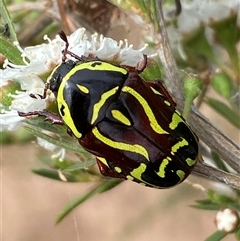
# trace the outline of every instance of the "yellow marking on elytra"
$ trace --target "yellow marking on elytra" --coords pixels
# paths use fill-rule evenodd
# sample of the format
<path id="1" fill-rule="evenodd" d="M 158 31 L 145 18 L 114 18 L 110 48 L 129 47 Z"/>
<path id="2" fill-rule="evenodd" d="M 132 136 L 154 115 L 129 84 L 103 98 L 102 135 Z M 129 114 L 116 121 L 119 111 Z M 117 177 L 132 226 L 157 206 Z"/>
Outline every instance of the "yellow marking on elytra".
<path id="1" fill-rule="evenodd" d="M 97 128 L 98 127 L 94 127 L 92 130 L 93 135 L 98 139 L 107 145 L 113 148 L 125 151 L 133 152 L 139 154 L 143 156 L 149 161 L 150 161 L 148 152 L 143 146 L 136 144 L 129 144 L 121 142 L 115 141 L 114 141 L 102 135 Z"/>
<path id="2" fill-rule="evenodd" d="M 171 106 L 171 103 L 169 101 L 165 100 L 164 102 L 167 106 Z"/>
<path id="3" fill-rule="evenodd" d="M 61 116 L 65 124 L 70 128 L 73 133 L 77 138 L 81 138 L 82 134 L 78 131 L 74 123 L 70 113 L 70 110 L 65 100 L 64 101 L 64 97 L 63 93 L 65 85 L 67 81 L 64 77 L 60 85 L 58 90 L 57 97 L 58 109 Z M 62 112 L 63 110 L 64 114 L 62 116 Z"/>
<path id="4" fill-rule="evenodd" d="M 97 157 L 98 160 L 102 162 L 102 163 L 108 167 L 109 167 L 109 166 L 105 158 L 101 157 Z"/>
<path id="5" fill-rule="evenodd" d="M 127 70 L 121 67 L 116 66 L 109 63 L 98 61 L 92 61 L 88 62 L 82 63 L 76 66 L 71 70 L 67 73 L 65 77 L 67 80 L 78 71 L 84 70 L 85 69 L 89 70 L 106 71 L 110 71 L 119 72 L 125 75 L 127 74 Z"/>
<path id="6" fill-rule="evenodd" d="M 122 169 L 121 168 L 116 166 L 115 168 L 114 166 L 114 170 L 118 173 L 121 173 L 122 171 Z"/>
<path id="7" fill-rule="evenodd" d="M 178 149 L 184 146 L 187 146 L 189 143 L 185 140 L 187 139 L 183 139 L 177 143 L 176 144 L 172 146 L 171 150 L 171 154 L 174 155 L 174 153 L 176 153 Z"/>
<path id="8" fill-rule="evenodd" d="M 179 110 L 176 109 L 175 112 L 180 116 L 181 116 L 181 112 L 180 114 Z"/>
<path id="9" fill-rule="evenodd" d="M 154 93 L 154 94 L 158 95 L 163 96 L 161 93 L 152 87 L 150 87 L 151 89 Z M 171 106 L 171 104 L 168 100 L 164 100 L 164 103 L 169 106 Z"/>
<path id="10" fill-rule="evenodd" d="M 186 161 L 188 165 L 189 166 L 193 166 L 196 162 L 196 160 L 192 160 L 191 158 L 187 158 Z"/>
<path id="11" fill-rule="evenodd" d="M 124 124 L 128 126 L 131 126 L 131 123 L 127 117 L 122 113 L 118 110 L 112 110 L 111 113 L 113 117 Z"/>
<path id="12" fill-rule="evenodd" d="M 132 170 L 130 173 L 133 177 L 139 180 L 142 180 L 143 181 L 141 177 L 142 175 L 145 171 L 147 167 L 147 165 L 143 163 L 141 163 L 140 166 Z"/>
<path id="13" fill-rule="evenodd" d="M 172 120 L 170 124 L 169 123 L 169 128 L 173 130 L 177 128 L 177 127 L 180 122 L 183 122 L 183 120 L 181 116 L 175 111 L 172 116 Z"/>
<path id="14" fill-rule="evenodd" d="M 181 170 L 177 170 L 176 173 L 179 177 L 181 181 L 182 180 L 183 180 L 185 176 L 185 172 Z"/>
<path id="15" fill-rule="evenodd" d="M 129 180 L 133 181 L 134 179 L 131 175 L 127 175 L 126 178 Z"/>
<path id="16" fill-rule="evenodd" d="M 83 93 L 88 94 L 89 93 L 89 89 L 85 86 L 78 84 L 77 85 L 77 86 Z"/>
<path id="17" fill-rule="evenodd" d="M 98 102 L 94 104 L 93 109 L 93 114 L 91 122 L 91 124 L 95 124 L 93 123 L 97 120 L 99 112 L 100 112 L 100 110 L 107 100 L 109 98 L 114 95 L 117 91 L 119 87 L 120 86 L 117 86 L 108 91 L 104 92 L 101 96 L 100 100 Z"/>
<path id="18" fill-rule="evenodd" d="M 162 95 L 162 94 L 152 87 L 150 87 L 151 89 L 154 93 L 154 94 L 159 95 L 163 96 Z"/>
<path id="19" fill-rule="evenodd" d="M 136 98 L 142 106 L 145 112 L 148 117 L 151 126 L 154 131 L 159 134 L 170 134 L 164 130 L 158 123 L 154 115 L 154 114 L 151 109 L 146 100 L 137 92 L 132 88 L 127 86 L 124 86 L 122 89 L 122 91 L 130 94 Z"/>
<path id="20" fill-rule="evenodd" d="M 162 178 L 166 177 L 165 176 L 165 169 L 169 162 L 168 158 L 164 158 L 162 161 L 161 165 L 160 163 L 159 171 L 157 172 L 158 176 L 160 176 Z"/>

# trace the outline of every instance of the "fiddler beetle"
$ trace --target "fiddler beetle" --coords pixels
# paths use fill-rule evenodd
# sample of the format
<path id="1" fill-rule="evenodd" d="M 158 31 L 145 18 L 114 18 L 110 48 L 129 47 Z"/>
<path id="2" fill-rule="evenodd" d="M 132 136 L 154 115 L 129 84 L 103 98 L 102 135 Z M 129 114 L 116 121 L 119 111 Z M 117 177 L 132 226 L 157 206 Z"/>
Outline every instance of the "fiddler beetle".
<path id="1" fill-rule="evenodd" d="M 96 156 L 97 163 L 102 175 L 110 177 L 128 179 L 146 186 L 157 188 L 169 188 L 182 182 L 190 173 L 196 163 L 198 152 L 198 139 L 179 112 L 175 109 L 176 105 L 168 92 L 159 80 L 147 82 L 139 75 L 145 68 L 147 64 L 147 56 L 144 55 L 144 60 L 141 67 L 120 66 L 109 63 L 96 58 L 78 56 L 68 50 L 68 42 L 65 34 L 60 31 L 60 36 L 66 43 L 62 63 L 55 68 L 47 81 L 45 90 L 42 98 L 46 98 L 46 92 L 49 88 L 55 95 L 59 111 L 58 115 L 45 110 L 26 113 L 19 112 L 20 117 L 33 115 L 44 116 L 53 123 L 67 125 L 71 133 L 76 137 L 83 148 Z M 77 60 L 66 60 L 66 54 L 69 54 Z"/>

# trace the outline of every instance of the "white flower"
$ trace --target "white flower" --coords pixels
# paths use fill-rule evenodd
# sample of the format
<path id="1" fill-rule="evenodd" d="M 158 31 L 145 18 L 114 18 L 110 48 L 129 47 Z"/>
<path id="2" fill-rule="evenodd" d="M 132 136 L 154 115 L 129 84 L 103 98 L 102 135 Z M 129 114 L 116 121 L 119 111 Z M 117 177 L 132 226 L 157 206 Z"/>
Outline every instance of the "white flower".
<path id="1" fill-rule="evenodd" d="M 239 217 L 238 213 L 234 210 L 227 208 L 225 209 L 223 209 L 218 212 L 215 218 L 215 223 L 217 227 L 217 229 L 223 232 L 225 232 L 227 233 L 235 231 L 236 227 L 237 228 L 239 221 Z"/>
<path id="2" fill-rule="evenodd" d="M 208 24 L 212 22 L 213 21 L 218 21 L 228 17 L 234 12 L 237 13 L 235 12 L 239 11 L 240 3 L 239 5 L 239 0 L 227 0 L 229 1 L 223 0 L 218 0 L 212 1 L 214 0 L 209 1 L 205 0 L 206 1 L 198 1 L 198 5 L 196 4 L 197 9 L 198 11 L 198 15 L 201 20 L 202 21 Z"/>
<path id="3" fill-rule="evenodd" d="M 198 0 L 194 0 L 191 2 L 183 2 L 182 5 L 182 10 L 180 15 L 178 19 L 178 28 L 180 32 L 184 33 L 192 31 L 195 28 L 199 27 L 201 22 L 205 23 L 207 25 L 213 22 L 214 21 L 218 21 L 228 17 L 234 12 L 240 11 L 240 9 L 239 11 L 240 5 L 239 0 L 204 0 L 200 1 Z"/>
<path id="4" fill-rule="evenodd" d="M 13 130 L 19 126 L 19 121 L 25 119 L 18 116 L 18 111 L 24 112 L 39 111 L 47 108 L 49 104 L 53 102 L 55 97 L 49 90 L 45 99 L 41 99 L 40 97 L 43 93 L 45 85 L 40 76 L 47 73 L 51 73 L 54 67 L 62 62 L 62 52 L 65 48 L 65 42 L 57 35 L 55 39 L 51 40 L 46 36 L 43 38 L 49 42 L 40 45 L 28 47 L 24 49 L 21 48 L 18 43 L 15 43 L 16 47 L 22 52 L 23 61 L 26 65 L 15 65 L 6 60 L 4 64 L 5 69 L 0 70 L 0 88 L 10 83 L 9 80 L 18 82 L 20 84 L 21 90 L 10 96 L 13 100 L 11 106 L 4 106 L 4 102 L 1 110 L 5 108 L 0 115 L 0 130 Z M 80 28 L 68 37 L 69 46 L 68 50 L 79 56 L 87 56 L 90 54 L 97 57 L 102 60 L 117 63 L 120 65 L 126 65 L 134 67 L 143 59 L 143 54 L 142 52 L 146 46 L 139 50 L 134 50 L 130 44 L 129 46 L 127 41 L 123 42 L 123 41 L 118 42 L 110 38 L 106 38 L 95 34 L 89 39 L 87 38 L 84 28 Z M 72 59 L 76 61 L 72 56 L 67 55 L 67 59 Z M 30 94 L 34 94 L 35 98 L 30 97 Z"/>
<path id="5" fill-rule="evenodd" d="M 0 131 L 9 130 L 11 131 L 16 129 L 16 128 L 20 126 L 20 121 L 24 120 L 24 118 L 19 116 L 17 113 L 18 112 L 13 110 L 11 111 L 2 111 L 5 113 L 0 114 Z"/>
<path id="6" fill-rule="evenodd" d="M 228 17 L 233 14 L 238 14 L 238 26 L 240 23 L 240 0 L 200 0 L 186 1 L 186 0 L 181 2 L 182 6 L 181 12 L 177 19 L 177 24 L 167 26 L 169 36 L 170 44 L 173 48 L 177 49 L 182 58 L 186 59 L 187 56 L 185 54 L 181 43 L 184 38 L 189 36 L 201 28 L 201 24 L 205 26 L 204 32 L 209 43 L 214 46 L 214 39 L 213 30 L 209 26 L 214 22 L 220 21 Z M 166 16 L 168 18 L 170 17 Z"/>

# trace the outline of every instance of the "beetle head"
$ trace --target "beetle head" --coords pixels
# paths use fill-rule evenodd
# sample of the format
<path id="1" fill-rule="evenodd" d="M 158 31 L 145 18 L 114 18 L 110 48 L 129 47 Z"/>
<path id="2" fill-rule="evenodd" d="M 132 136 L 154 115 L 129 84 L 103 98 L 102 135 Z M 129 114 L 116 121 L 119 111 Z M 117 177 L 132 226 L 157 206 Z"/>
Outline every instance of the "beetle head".
<path id="1" fill-rule="evenodd" d="M 61 83 L 63 79 L 69 71 L 75 67 L 76 64 L 77 63 L 71 60 L 69 60 L 67 61 L 62 63 L 55 68 L 50 76 L 47 81 L 48 82 L 50 87 L 49 87 L 52 92 L 57 92 Z"/>

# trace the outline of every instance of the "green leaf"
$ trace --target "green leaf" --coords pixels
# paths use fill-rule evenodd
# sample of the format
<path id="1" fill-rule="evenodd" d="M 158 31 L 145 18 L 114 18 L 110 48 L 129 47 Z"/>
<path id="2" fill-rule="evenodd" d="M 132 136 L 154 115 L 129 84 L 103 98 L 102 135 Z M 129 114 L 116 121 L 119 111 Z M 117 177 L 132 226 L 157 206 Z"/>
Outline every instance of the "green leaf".
<path id="1" fill-rule="evenodd" d="M 70 203 L 65 206 L 65 207 L 60 213 L 57 218 L 56 223 L 56 224 L 60 223 L 63 218 L 71 212 L 74 208 L 91 198 L 95 195 L 109 190 L 120 184 L 123 181 L 114 179 L 114 180 L 109 179 L 109 180 L 104 181 L 95 187 L 93 188 L 88 192 L 83 195 L 80 196 L 71 201 Z"/>
<path id="2" fill-rule="evenodd" d="M 214 203 L 211 203 L 207 204 L 197 204 L 189 205 L 192 207 L 198 209 L 207 210 L 216 211 L 214 210 L 219 210 L 222 206 L 219 204 Z"/>
<path id="3" fill-rule="evenodd" d="M 220 231 L 217 231 L 214 233 L 206 239 L 204 240 L 207 241 L 220 241 L 221 240 L 229 234 L 225 233 L 224 233 Z"/>
<path id="4" fill-rule="evenodd" d="M 10 38 L 12 42 L 18 42 L 17 37 L 13 23 L 13 22 L 7 8 L 6 4 L 4 0 L 1 0 L 0 3 L 0 12 L 1 20 L 3 20 L 5 26 L 6 23 L 8 26 L 9 38 Z"/>
<path id="5" fill-rule="evenodd" d="M 8 81 L 5 85 L 0 88 L 0 102 L 2 105 L 1 109 L 8 109 L 11 104 L 13 99 L 10 95 L 11 94 L 15 94 L 16 90 L 20 90 L 20 86 L 19 83 L 12 81 Z"/>
<path id="6" fill-rule="evenodd" d="M 62 172 L 65 173 L 74 171 L 84 169 L 87 167 L 91 166 L 96 164 L 96 160 L 92 159 L 91 160 L 87 160 L 82 162 L 79 162 L 69 166 L 66 168 L 62 169 Z"/>
<path id="7" fill-rule="evenodd" d="M 240 227 L 238 227 L 238 228 L 235 232 L 235 236 L 237 240 L 240 240 Z"/>
<path id="8" fill-rule="evenodd" d="M 222 102 L 221 101 L 210 98 L 207 98 L 206 103 L 210 106 L 220 114 L 224 117 L 232 124 L 238 128 L 240 129 L 240 114 L 233 111 L 232 109 Z"/>
<path id="9" fill-rule="evenodd" d="M 160 79 L 162 75 L 161 72 L 161 67 L 159 63 L 160 62 L 154 61 L 156 60 L 151 60 L 151 61 L 141 75 L 146 81 L 151 81 L 156 79 Z"/>
<path id="10" fill-rule="evenodd" d="M 99 176 L 94 175 L 90 173 L 83 169 L 82 170 L 78 170 L 78 172 L 73 173 L 67 172 L 69 173 L 64 173 L 60 170 L 54 170 L 46 169 L 42 168 L 44 169 L 33 169 L 32 172 L 41 176 L 56 180 L 60 181 L 71 182 L 88 182 L 97 181 L 99 180 Z"/>
<path id="11" fill-rule="evenodd" d="M 206 60 L 203 59 L 203 57 L 214 62 L 214 63 L 218 62 L 214 54 L 213 50 L 208 41 L 205 34 L 205 28 L 203 25 L 198 28 L 199 29 L 195 29 L 187 34 L 184 35 L 184 38 L 182 42 L 184 52 L 185 52 L 188 58 L 188 62 L 189 66 L 194 66 L 201 69 L 206 67 L 202 65 L 206 65 Z"/>
<path id="12" fill-rule="evenodd" d="M 212 202 L 224 205 L 227 205 L 229 203 L 236 203 L 236 200 L 234 198 L 224 195 L 219 194 L 217 193 L 213 190 L 209 190 L 208 189 L 207 194 L 209 198 Z"/>
<path id="13" fill-rule="evenodd" d="M 6 144 L 19 143 L 17 144 L 30 143 L 28 142 L 35 140 L 32 138 L 34 138 L 31 134 L 22 128 L 20 128 L 18 129 L 10 132 L 8 131 L 7 130 L 0 133 L 0 144 Z"/>
<path id="14" fill-rule="evenodd" d="M 240 204 L 235 202 L 233 203 L 228 203 L 227 207 L 229 208 L 237 211 L 240 212 Z"/>
<path id="15" fill-rule="evenodd" d="M 233 69 L 237 77 L 238 75 L 239 77 L 239 54 L 236 46 L 238 41 L 239 41 L 240 32 L 238 27 L 238 23 L 237 18 L 238 20 L 238 15 L 237 10 L 235 11 L 231 11 L 229 16 L 225 18 L 218 21 L 211 21 L 210 25 L 208 26 L 214 30 L 215 37 L 215 41 L 222 45 L 225 48 L 229 55 L 230 59 L 232 63 Z"/>
<path id="16" fill-rule="evenodd" d="M 5 39 L 0 37 L 0 53 L 4 55 L 9 61 L 15 64 L 21 65 L 25 65 L 25 64 L 22 59 L 21 54 L 21 53 L 15 46 Z"/>
<path id="17" fill-rule="evenodd" d="M 213 190 L 208 190 L 207 195 L 208 195 L 208 199 L 198 200 L 196 200 L 196 204 L 190 206 L 192 207 L 200 209 L 209 210 L 218 210 L 224 207 L 226 207 L 231 208 L 235 210 L 239 210 L 240 206 L 240 205 L 237 200 L 231 197 L 225 195 L 221 195 L 217 193 Z"/>
<path id="18" fill-rule="evenodd" d="M 0 142 L 1 146 L 3 144 L 9 144 L 13 142 L 12 136 L 10 132 L 8 131 L 2 131 L 0 135 Z"/>
<path id="19" fill-rule="evenodd" d="M 34 135 L 43 139 L 55 145 L 66 149 L 72 151 L 76 153 L 83 154 L 86 152 L 80 145 L 73 145 L 73 143 L 66 140 L 63 141 L 63 140 L 56 139 L 46 134 L 41 132 L 37 129 L 31 128 L 33 127 L 25 126 L 25 129 Z"/>
<path id="20" fill-rule="evenodd" d="M 226 165 L 223 161 L 219 156 L 218 154 L 212 151 L 211 150 L 211 155 L 214 162 L 218 168 L 224 171 L 229 172 L 229 171 Z"/>
<path id="21" fill-rule="evenodd" d="M 201 200 L 196 200 L 195 202 L 199 203 L 200 204 L 212 204 L 212 201 L 209 199 L 205 199 Z"/>
<path id="22" fill-rule="evenodd" d="M 36 127 L 34 128 L 40 131 L 40 130 L 44 130 L 49 131 L 58 135 L 59 135 L 65 139 L 63 140 L 73 140 L 73 138 L 68 135 L 67 132 L 67 127 L 64 125 L 58 125 L 54 124 L 54 125 L 49 121 L 45 121 L 44 117 L 37 117 L 35 118 L 27 119 L 26 118 L 25 123 L 30 124 L 28 125 L 32 127 L 30 128 Z"/>
<path id="23" fill-rule="evenodd" d="M 33 169 L 32 172 L 38 175 L 52 179 L 60 181 L 62 181 L 57 170 L 41 169 Z"/>
<path id="24" fill-rule="evenodd" d="M 228 75 L 224 73 L 217 73 L 212 77 L 211 82 L 211 84 L 214 89 L 222 96 L 227 99 L 230 99 L 232 94 L 232 83 Z"/>
<path id="25" fill-rule="evenodd" d="M 193 101 L 200 93 L 202 89 L 202 82 L 200 78 L 196 77 L 193 75 L 189 75 L 183 79 L 183 91 L 185 99 L 183 114 L 183 116 L 186 120 L 187 118 L 187 117 L 190 112 Z"/>

